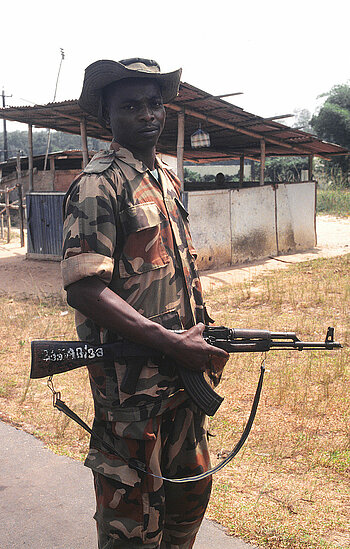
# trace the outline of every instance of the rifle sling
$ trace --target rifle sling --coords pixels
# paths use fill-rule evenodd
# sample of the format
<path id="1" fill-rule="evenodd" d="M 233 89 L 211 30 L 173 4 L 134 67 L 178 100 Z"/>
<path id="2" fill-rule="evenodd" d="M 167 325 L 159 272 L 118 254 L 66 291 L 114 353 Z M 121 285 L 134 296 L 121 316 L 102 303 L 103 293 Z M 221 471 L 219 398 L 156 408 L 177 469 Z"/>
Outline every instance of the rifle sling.
<path id="1" fill-rule="evenodd" d="M 110 453 L 115 455 L 127 464 L 130 468 L 135 469 L 143 474 L 147 474 L 156 478 L 173 483 L 181 483 L 197 481 L 201 480 L 219 471 L 233 459 L 242 447 L 248 437 L 252 427 L 256 414 L 261 393 L 265 369 L 264 360 L 261 365 L 260 375 L 252 406 L 248 420 L 240 439 L 228 455 L 219 464 L 207 471 L 191 477 L 173 479 L 157 475 L 148 470 L 145 464 L 133 458 L 129 459 L 125 457 L 118 452 L 109 444 L 105 441 L 92 429 L 74 412 L 61 400 L 60 393 L 53 390 L 52 381 L 49 387 L 53 393 L 53 404 L 57 409 L 61 411 L 71 419 L 77 423 L 93 437 L 98 440 L 105 449 Z"/>

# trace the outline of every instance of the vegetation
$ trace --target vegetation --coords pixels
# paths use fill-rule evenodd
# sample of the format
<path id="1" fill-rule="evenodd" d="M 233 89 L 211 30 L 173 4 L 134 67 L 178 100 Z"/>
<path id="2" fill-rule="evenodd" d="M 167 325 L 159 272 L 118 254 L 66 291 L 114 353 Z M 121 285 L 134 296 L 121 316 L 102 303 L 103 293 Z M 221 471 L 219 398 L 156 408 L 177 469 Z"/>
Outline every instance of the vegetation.
<path id="1" fill-rule="evenodd" d="M 304 339 L 323 339 L 328 324 L 336 326 L 336 338 L 344 344 L 344 350 L 331 352 L 269 352 L 267 358 L 267 373 L 261 402 L 252 432 L 246 444 L 235 460 L 215 476 L 208 516 L 226 526 L 231 534 L 240 536 L 260 547 L 276 549 L 349 548 L 350 453 L 349 448 L 350 403 L 349 386 L 349 350 L 350 330 L 349 305 L 350 291 L 349 274 L 350 260 L 349 256 L 303 263 L 234 287 L 228 286 L 207 295 L 207 305 L 218 324 L 295 331 Z M 78 426 L 52 407 L 50 392 L 46 386 L 46 379 L 29 381 L 30 341 L 36 338 L 75 339 L 73 312 L 59 299 L 20 299 L 8 294 L 0 297 L 0 334 L 3 344 L 0 353 L 1 380 L 0 385 L 0 414 L 3 419 L 19 426 L 43 440 L 54 451 L 82 460 L 88 448 L 88 435 Z M 223 456 L 238 439 L 248 416 L 259 373 L 260 357 L 256 354 L 233 355 L 225 370 L 219 392 L 226 398 L 218 413 L 210 422 L 212 464 L 217 463 L 217 455 Z M 90 424 L 93 416 L 93 407 L 86 370 L 82 368 L 56 377 L 54 382 L 63 399 Z"/>
<path id="2" fill-rule="evenodd" d="M 348 149 L 350 148 L 350 85 L 343 84 L 335 86 L 327 93 L 323 95 L 326 99 L 319 112 L 313 116 L 310 123 L 319 137 L 338 144 Z M 332 178 L 337 185 L 343 187 L 350 187 L 349 175 L 350 165 L 350 161 L 348 156 L 340 156 L 329 162 L 324 162 L 324 169 L 329 176 L 335 169 L 337 176 Z"/>
<path id="3" fill-rule="evenodd" d="M 320 188 L 317 192 L 317 213 L 333 215 L 340 216 L 350 216 L 350 190 L 345 189 L 333 188 L 324 189 Z"/>
<path id="4" fill-rule="evenodd" d="M 302 157 L 277 157 L 275 158 L 267 158 L 265 165 L 265 180 L 273 182 L 286 182 L 301 181 L 301 172 L 308 169 L 308 160 Z"/>
<path id="5" fill-rule="evenodd" d="M 49 152 L 53 152 L 63 150 L 81 150 L 81 137 L 78 135 L 69 134 L 61 132 L 51 131 L 50 144 Z M 28 136 L 26 131 L 15 131 L 7 133 L 8 141 L 9 158 L 16 156 L 18 150 L 20 150 L 22 155 L 28 155 L 29 151 L 28 146 Z M 47 131 L 33 131 L 33 154 L 36 155 L 45 154 L 46 152 L 48 137 Z M 93 138 L 88 138 L 88 146 L 90 150 L 99 150 L 106 145 L 102 142 Z M 3 133 L 0 133 L 0 148 L 3 149 Z"/>

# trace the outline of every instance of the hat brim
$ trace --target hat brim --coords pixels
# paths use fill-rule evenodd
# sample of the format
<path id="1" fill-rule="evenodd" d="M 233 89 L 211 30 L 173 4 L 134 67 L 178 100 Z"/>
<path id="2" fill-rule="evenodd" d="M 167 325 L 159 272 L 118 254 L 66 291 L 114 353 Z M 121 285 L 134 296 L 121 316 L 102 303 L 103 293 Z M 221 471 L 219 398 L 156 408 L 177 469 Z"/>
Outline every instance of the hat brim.
<path id="1" fill-rule="evenodd" d="M 182 68 L 169 73 L 160 73 L 131 69 L 118 62 L 110 60 L 100 60 L 93 63 L 86 68 L 82 91 L 78 103 L 82 109 L 92 115 L 97 117 L 100 104 L 100 99 L 103 88 L 114 82 L 127 78 L 139 78 L 154 79 L 159 83 L 164 103 L 169 103 L 176 97 L 178 93 Z"/>

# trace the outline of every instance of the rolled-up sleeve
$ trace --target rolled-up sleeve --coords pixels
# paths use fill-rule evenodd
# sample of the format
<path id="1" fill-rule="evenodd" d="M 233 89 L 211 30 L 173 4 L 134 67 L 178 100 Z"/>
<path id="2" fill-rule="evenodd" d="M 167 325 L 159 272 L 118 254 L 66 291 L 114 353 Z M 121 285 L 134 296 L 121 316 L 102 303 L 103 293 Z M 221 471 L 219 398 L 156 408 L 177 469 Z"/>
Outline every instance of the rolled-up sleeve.
<path id="1" fill-rule="evenodd" d="M 116 217 L 117 199 L 115 189 L 102 174 L 89 174 L 83 176 L 75 185 L 70 193 L 65 209 L 65 217 L 63 231 L 63 258 L 61 265 L 63 283 L 65 288 L 74 282 L 90 276 L 97 276 L 107 284 L 111 281 L 114 267 L 114 260 L 113 256 L 116 245 Z"/>

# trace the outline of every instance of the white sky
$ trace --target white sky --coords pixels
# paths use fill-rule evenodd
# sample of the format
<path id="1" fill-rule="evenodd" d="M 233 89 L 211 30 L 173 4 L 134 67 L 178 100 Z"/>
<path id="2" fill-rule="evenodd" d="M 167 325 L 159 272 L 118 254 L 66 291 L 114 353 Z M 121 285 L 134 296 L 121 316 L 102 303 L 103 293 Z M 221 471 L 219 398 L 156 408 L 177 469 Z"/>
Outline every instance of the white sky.
<path id="1" fill-rule="evenodd" d="M 350 0 L 296 0 L 287 2 L 282 0 L 254 0 L 199 2 L 194 1 L 140 0 L 118 1 L 62 0 L 58 2 L 18 0 L 0 7 L 1 26 L 0 87 L 14 96 L 6 99 L 7 105 L 20 105 L 52 102 L 60 58 L 60 47 L 65 51 L 56 100 L 74 99 L 79 97 L 85 66 L 98 59 L 121 59 L 131 57 L 146 57 L 156 59 L 164 72 L 183 67 L 182 80 L 213 94 L 221 94 L 241 91 L 245 94 L 228 100 L 250 112 L 266 117 L 289 113 L 304 107 L 313 113 L 322 102 L 317 96 L 330 90 L 331 86 L 350 82 L 349 47 Z M 24 125 L 8 124 L 8 129 L 25 129 Z"/>

